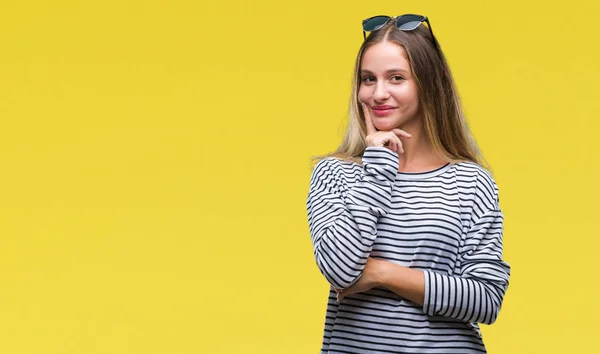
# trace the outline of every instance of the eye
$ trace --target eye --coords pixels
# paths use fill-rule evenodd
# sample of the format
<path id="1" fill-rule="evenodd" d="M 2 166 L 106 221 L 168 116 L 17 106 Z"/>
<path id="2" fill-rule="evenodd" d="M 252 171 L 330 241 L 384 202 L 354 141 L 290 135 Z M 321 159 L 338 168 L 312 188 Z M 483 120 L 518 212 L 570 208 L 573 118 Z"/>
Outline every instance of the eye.
<path id="1" fill-rule="evenodd" d="M 396 75 L 391 78 L 395 80 L 393 81 L 401 81 L 405 79 L 401 76 L 397 75 Z"/>
<path id="2" fill-rule="evenodd" d="M 373 81 L 370 81 L 370 80 L 375 78 L 371 76 L 370 76 L 366 76 L 362 78 L 362 82 L 368 83 Z"/>

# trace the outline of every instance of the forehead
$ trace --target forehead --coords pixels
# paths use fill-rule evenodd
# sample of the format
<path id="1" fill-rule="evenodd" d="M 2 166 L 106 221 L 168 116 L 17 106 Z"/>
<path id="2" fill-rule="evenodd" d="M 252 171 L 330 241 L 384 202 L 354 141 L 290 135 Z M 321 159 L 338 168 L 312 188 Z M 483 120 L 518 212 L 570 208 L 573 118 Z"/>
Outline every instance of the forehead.
<path id="1" fill-rule="evenodd" d="M 410 72 L 410 65 L 406 58 L 406 53 L 403 47 L 393 42 L 384 41 L 376 44 L 370 47 L 364 51 L 361 61 L 361 70 L 364 70 L 372 72 L 384 72 L 389 69 L 396 68 L 402 69 Z"/>

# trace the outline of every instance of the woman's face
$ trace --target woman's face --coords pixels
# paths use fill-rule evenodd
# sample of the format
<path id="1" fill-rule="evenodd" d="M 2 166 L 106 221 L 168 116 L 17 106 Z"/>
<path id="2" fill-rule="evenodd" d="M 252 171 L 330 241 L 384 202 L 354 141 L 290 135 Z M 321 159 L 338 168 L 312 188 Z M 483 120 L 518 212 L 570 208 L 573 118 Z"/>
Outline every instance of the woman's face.
<path id="1" fill-rule="evenodd" d="M 389 130 L 403 126 L 408 122 L 413 121 L 419 117 L 419 101 L 416 83 L 412 75 L 410 66 L 406 58 L 404 49 L 395 43 L 384 41 L 371 46 L 362 54 L 360 78 L 359 100 L 367 105 L 371 111 L 371 115 L 375 127 L 379 130 Z"/>

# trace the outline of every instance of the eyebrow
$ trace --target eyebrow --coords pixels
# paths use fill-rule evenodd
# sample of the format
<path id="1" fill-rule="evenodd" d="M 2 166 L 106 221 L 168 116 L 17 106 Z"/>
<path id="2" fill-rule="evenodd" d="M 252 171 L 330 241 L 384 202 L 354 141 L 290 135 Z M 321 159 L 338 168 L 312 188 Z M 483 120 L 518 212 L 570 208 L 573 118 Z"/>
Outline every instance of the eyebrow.
<path id="1" fill-rule="evenodd" d="M 388 74 L 394 72 L 398 72 L 409 73 L 406 70 L 398 68 L 394 69 L 392 69 L 386 70 L 384 74 Z M 368 70 L 361 70 L 361 73 L 369 74 L 373 74 L 374 73 Z"/>

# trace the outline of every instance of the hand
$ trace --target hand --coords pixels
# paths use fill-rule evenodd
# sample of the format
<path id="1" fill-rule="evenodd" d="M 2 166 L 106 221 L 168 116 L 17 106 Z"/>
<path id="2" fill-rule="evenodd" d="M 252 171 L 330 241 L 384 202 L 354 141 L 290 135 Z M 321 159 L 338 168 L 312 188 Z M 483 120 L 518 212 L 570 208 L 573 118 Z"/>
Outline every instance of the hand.
<path id="1" fill-rule="evenodd" d="M 344 297 L 357 293 L 364 292 L 382 284 L 382 278 L 386 261 L 379 260 L 369 257 L 359 280 L 350 287 L 345 289 L 335 289 L 338 302 L 341 302 Z"/>
<path id="2" fill-rule="evenodd" d="M 404 154 L 402 143 L 399 137 L 402 136 L 406 138 L 410 138 L 411 134 L 396 128 L 389 131 L 377 131 L 372 121 L 369 108 L 365 103 L 361 102 L 360 101 L 365 118 L 365 122 L 367 130 L 367 135 L 365 139 L 367 146 L 380 146 L 385 147 L 400 154 Z"/>

